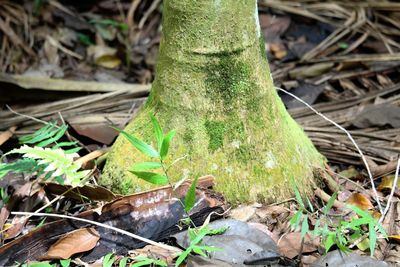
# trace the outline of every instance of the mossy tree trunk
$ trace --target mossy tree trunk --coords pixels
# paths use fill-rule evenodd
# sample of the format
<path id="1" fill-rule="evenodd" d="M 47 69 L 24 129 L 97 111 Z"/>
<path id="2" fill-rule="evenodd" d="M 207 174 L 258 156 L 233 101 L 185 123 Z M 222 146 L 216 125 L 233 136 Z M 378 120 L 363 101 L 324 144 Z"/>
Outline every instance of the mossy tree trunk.
<path id="1" fill-rule="evenodd" d="M 187 155 L 187 159 L 181 161 L 170 170 L 170 175 L 177 180 L 185 176 L 193 178 L 200 175 L 213 174 L 216 178 L 216 189 L 222 192 L 232 202 L 241 202 L 258 201 L 267 202 L 287 197 L 294 191 L 290 185 L 292 180 L 307 190 L 313 179 L 313 168 L 322 165 L 323 160 L 303 131 L 287 113 L 274 88 L 270 70 L 265 55 L 264 41 L 260 32 L 256 0 L 165 0 L 163 6 L 163 30 L 155 79 L 149 99 L 134 120 L 126 127 L 126 131 L 148 142 L 154 142 L 152 125 L 150 121 L 149 113 L 154 113 L 165 130 L 176 129 L 177 133 L 171 148 L 170 160 Z M 101 183 L 114 189 L 125 193 L 148 189 L 149 185 L 125 171 L 136 162 L 148 161 L 120 135 L 114 145 L 107 161 Z"/>

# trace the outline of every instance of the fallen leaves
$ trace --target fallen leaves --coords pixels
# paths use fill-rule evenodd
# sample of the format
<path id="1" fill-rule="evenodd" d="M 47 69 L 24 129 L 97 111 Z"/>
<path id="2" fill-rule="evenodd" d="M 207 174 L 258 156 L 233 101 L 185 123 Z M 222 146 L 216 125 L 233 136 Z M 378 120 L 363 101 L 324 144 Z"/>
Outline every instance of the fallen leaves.
<path id="1" fill-rule="evenodd" d="M 99 240 L 100 236 L 98 232 L 93 228 L 82 228 L 68 233 L 60 239 L 54 244 L 50 247 L 46 255 L 41 258 L 43 259 L 68 259 L 73 255 L 79 253 L 88 251 L 94 248 Z"/>
<path id="2" fill-rule="evenodd" d="M 363 210 L 369 210 L 374 208 L 374 207 L 371 202 L 365 195 L 358 193 L 353 193 L 346 202 L 348 204 L 356 206 Z"/>
<path id="3" fill-rule="evenodd" d="M 7 130 L 3 132 L 0 133 L 0 146 L 10 139 L 14 134 L 15 131 L 17 127 L 13 126 L 14 127 L 11 127 Z"/>
<path id="4" fill-rule="evenodd" d="M 283 236 L 277 244 L 280 252 L 285 256 L 292 259 L 298 255 L 300 251 L 302 241 L 301 240 L 301 233 L 299 232 L 293 232 Z M 308 234 L 306 234 L 304 240 L 304 242 L 302 250 L 303 253 L 308 253 L 312 252 L 317 251 L 318 247 L 320 244 L 320 239 L 312 236 Z"/>

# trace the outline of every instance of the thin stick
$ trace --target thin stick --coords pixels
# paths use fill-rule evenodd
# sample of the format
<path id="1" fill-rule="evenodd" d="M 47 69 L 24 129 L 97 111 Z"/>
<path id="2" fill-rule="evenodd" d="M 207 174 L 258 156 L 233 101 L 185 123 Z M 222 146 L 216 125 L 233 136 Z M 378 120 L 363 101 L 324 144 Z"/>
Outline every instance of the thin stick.
<path id="1" fill-rule="evenodd" d="M 384 211 L 381 216 L 379 220 L 379 223 L 382 223 L 386 215 L 389 210 L 394 193 L 396 188 L 399 176 L 400 162 L 400 156 L 397 163 L 397 165 L 395 175 L 395 177 L 391 191 L 391 192 L 388 199 L 387 204 Z"/>
<path id="2" fill-rule="evenodd" d="M 374 197 L 377 203 L 380 212 L 383 214 L 383 209 L 381 205 L 377 191 L 375 186 L 373 177 L 368 163 L 363 153 L 349 132 L 344 128 L 315 109 L 310 105 L 300 98 L 293 94 L 281 88 L 276 87 L 276 89 L 277 89 L 294 98 L 305 105 L 315 113 L 338 128 L 339 129 L 346 133 L 351 142 L 353 143 L 361 157 L 364 164 L 366 168 L 371 184 L 374 193 Z"/>
<path id="3" fill-rule="evenodd" d="M 38 119 L 32 116 L 27 115 L 19 113 L 13 110 L 10 106 L 6 105 L 7 109 L 11 112 L 19 116 L 21 116 L 35 121 L 43 124 L 48 125 L 49 123 L 43 120 Z M 56 126 L 57 128 L 59 127 L 57 126 Z"/>
<path id="4" fill-rule="evenodd" d="M 160 243 L 151 240 L 134 234 L 124 230 L 111 226 L 101 223 L 94 221 L 72 216 L 56 214 L 46 213 L 21 212 L 11 212 L 11 214 L 15 215 L 36 216 L 41 216 L 54 217 L 74 220 L 92 224 L 101 227 L 112 230 L 117 232 L 128 236 L 146 243 L 171 251 L 176 251 L 179 250 L 175 247 Z"/>

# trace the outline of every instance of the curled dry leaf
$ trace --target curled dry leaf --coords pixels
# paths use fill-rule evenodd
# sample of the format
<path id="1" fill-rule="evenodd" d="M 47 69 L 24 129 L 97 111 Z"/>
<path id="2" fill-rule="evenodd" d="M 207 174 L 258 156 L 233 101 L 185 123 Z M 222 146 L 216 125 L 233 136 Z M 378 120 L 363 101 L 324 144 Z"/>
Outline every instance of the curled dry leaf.
<path id="1" fill-rule="evenodd" d="M 46 255 L 41 258 L 44 259 L 66 259 L 70 258 L 74 254 L 88 251 L 94 248 L 99 240 L 100 236 L 98 232 L 93 228 L 83 228 L 68 233 L 65 235 L 54 244 L 50 247 Z"/>
<path id="2" fill-rule="evenodd" d="M 361 209 L 366 210 L 373 209 L 374 207 L 371 202 L 365 195 L 358 193 L 353 193 L 346 202 L 348 204 L 356 206 L 360 208 Z"/>

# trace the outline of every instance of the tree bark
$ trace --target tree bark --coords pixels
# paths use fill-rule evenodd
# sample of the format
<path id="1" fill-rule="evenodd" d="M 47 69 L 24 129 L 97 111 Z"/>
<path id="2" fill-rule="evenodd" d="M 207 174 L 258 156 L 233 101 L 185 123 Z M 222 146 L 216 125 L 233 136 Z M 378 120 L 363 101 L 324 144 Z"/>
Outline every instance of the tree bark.
<path id="1" fill-rule="evenodd" d="M 216 178 L 216 189 L 224 193 L 225 197 L 233 203 L 255 201 L 268 202 L 288 197 L 293 192 L 292 181 L 305 190 L 309 189 L 313 179 L 313 168 L 323 166 L 324 160 L 302 130 L 289 115 L 274 88 L 270 70 L 266 59 L 264 42 L 260 30 L 256 0 L 165 0 L 163 7 L 163 31 L 156 71 L 156 77 L 148 100 L 135 119 L 124 130 L 148 142 L 154 142 L 152 125 L 150 121 L 149 113 L 154 113 L 165 130 L 176 129 L 177 133 L 171 148 L 170 160 L 187 155 L 187 159 L 180 161 L 170 171 L 171 176 L 178 180 L 185 176 L 192 178 L 200 175 L 213 174 Z M 119 136 L 107 160 L 101 183 L 123 193 L 146 190 L 150 186 L 125 171 L 136 162 L 149 161 L 131 146 L 124 137 Z"/>

